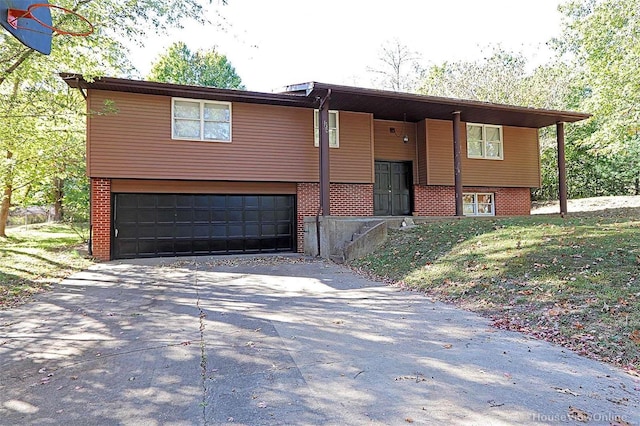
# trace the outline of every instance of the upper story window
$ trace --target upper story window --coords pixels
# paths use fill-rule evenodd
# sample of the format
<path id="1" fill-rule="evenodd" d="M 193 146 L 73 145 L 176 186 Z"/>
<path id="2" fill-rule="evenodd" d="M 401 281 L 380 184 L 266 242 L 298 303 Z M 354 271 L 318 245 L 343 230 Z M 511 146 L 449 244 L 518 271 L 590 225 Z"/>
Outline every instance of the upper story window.
<path id="1" fill-rule="evenodd" d="M 329 110 L 329 146 L 332 148 L 339 148 L 339 116 L 338 111 Z M 314 110 L 314 146 L 317 147 L 319 146 L 319 110 Z"/>
<path id="2" fill-rule="evenodd" d="M 208 101 L 174 98 L 172 101 L 172 139 L 179 139 L 227 142 L 231 142 L 231 103 L 225 102 Z"/>
<path id="3" fill-rule="evenodd" d="M 490 159 L 499 160 L 503 160 L 503 143 L 502 126 L 467 123 L 467 152 L 468 158 Z"/>

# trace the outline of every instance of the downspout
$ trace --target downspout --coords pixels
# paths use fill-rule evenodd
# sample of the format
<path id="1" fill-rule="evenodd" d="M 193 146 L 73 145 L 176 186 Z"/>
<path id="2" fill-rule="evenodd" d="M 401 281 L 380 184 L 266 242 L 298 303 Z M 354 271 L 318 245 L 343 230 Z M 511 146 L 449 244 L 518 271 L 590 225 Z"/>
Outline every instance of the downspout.
<path id="1" fill-rule="evenodd" d="M 328 89 L 324 97 L 319 98 L 319 161 L 319 205 L 316 216 L 316 231 L 318 256 L 321 257 L 321 247 L 320 216 L 320 212 L 324 216 L 331 214 L 329 206 L 330 201 L 329 196 L 329 187 L 330 183 L 329 174 L 329 150 L 328 103 L 331 93 L 331 89 Z"/>

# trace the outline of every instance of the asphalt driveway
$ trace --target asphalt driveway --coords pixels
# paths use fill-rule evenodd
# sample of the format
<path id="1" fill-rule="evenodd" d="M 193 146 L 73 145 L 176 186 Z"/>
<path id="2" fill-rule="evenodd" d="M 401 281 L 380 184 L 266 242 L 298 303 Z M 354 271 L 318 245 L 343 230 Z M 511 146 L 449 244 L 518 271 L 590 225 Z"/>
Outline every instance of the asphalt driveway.
<path id="1" fill-rule="evenodd" d="M 609 424 L 616 421 L 640 425 L 640 379 L 601 363 L 582 358 L 562 348 L 515 333 L 491 328 L 487 319 L 435 302 L 422 295 L 369 281 L 338 265 L 300 258 L 201 258 L 104 263 L 78 274 L 26 305 L 0 313 L 0 424 L 133 424 L 137 425 L 180 424 L 314 425 L 319 424 L 548 424 L 588 419 L 588 424 Z"/>

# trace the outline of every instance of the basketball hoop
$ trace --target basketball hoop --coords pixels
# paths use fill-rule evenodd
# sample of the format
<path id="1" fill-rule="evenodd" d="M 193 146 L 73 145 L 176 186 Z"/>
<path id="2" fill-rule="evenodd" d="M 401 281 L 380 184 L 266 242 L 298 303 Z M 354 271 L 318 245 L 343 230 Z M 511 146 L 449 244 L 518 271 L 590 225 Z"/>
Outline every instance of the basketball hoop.
<path id="1" fill-rule="evenodd" d="M 63 35 L 83 37 L 87 36 L 93 33 L 94 27 L 88 19 L 74 11 L 61 6 L 45 3 L 36 3 L 28 6 L 27 10 L 11 9 L 7 9 L 7 22 L 15 29 L 24 29 L 34 31 L 33 29 L 19 26 L 19 19 L 30 19 L 57 34 Z M 33 13 L 34 11 L 43 8 L 48 8 L 52 16 L 59 16 L 55 26 L 46 22 Z"/>

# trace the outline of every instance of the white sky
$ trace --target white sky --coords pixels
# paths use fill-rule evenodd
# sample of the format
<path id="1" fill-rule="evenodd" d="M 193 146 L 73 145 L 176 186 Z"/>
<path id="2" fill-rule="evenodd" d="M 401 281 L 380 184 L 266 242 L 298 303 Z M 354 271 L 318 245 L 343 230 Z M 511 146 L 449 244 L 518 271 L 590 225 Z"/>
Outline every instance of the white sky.
<path id="1" fill-rule="evenodd" d="M 290 84 L 312 81 L 368 87 L 373 74 L 367 71 L 367 67 L 376 67 L 382 43 L 396 38 L 421 55 L 424 66 L 450 61 L 480 59 L 490 46 L 499 44 L 506 49 L 521 51 L 535 64 L 546 62 L 551 54 L 544 46 L 547 41 L 560 34 L 560 13 L 556 10 L 561 0 L 356 0 L 230 0 L 226 6 L 219 6 L 219 0 L 213 0 L 206 15 L 213 23 L 209 27 L 187 22 L 184 29 L 174 31 L 167 37 L 154 37 L 147 42 L 144 49 L 132 48 L 131 57 L 142 78 L 147 74 L 153 61 L 174 41 L 184 41 L 192 50 L 213 47 L 227 56 L 249 90 L 268 92 Z M 220 21 L 217 11 L 228 21 L 222 29 L 214 24 Z"/>

